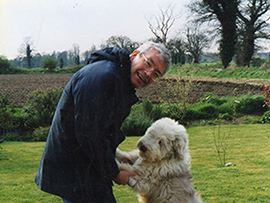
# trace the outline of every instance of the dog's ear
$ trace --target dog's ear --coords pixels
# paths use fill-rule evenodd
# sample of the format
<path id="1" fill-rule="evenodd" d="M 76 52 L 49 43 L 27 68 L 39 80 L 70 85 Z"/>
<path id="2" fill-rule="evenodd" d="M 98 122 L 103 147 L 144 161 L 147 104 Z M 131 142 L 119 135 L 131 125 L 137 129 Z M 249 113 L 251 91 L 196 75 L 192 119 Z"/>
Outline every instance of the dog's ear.
<path id="1" fill-rule="evenodd" d="M 180 136 L 175 136 L 175 140 L 174 138 L 173 143 L 174 156 L 176 159 L 180 159 L 183 160 L 186 153 L 187 153 L 188 147 L 188 142 L 187 138 L 179 137 Z"/>

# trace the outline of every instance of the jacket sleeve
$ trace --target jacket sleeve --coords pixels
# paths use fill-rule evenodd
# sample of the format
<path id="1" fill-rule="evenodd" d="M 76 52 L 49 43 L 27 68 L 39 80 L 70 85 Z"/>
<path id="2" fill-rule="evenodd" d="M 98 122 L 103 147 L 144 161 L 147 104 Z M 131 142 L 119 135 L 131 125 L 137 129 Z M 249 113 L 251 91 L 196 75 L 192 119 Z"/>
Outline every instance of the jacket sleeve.
<path id="1" fill-rule="evenodd" d="M 112 180 L 120 173 L 119 169 L 115 161 L 114 151 L 112 151 L 112 142 L 117 142 L 117 135 L 120 131 L 120 126 L 117 132 L 113 125 L 114 120 L 118 119 L 116 114 L 121 103 L 121 95 L 120 80 L 117 75 L 110 73 L 98 73 L 97 74 L 81 77 L 79 76 L 73 85 L 73 92 L 75 108 L 75 134 L 80 146 L 87 155 L 92 163 L 98 168 L 98 172 L 104 178 Z"/>

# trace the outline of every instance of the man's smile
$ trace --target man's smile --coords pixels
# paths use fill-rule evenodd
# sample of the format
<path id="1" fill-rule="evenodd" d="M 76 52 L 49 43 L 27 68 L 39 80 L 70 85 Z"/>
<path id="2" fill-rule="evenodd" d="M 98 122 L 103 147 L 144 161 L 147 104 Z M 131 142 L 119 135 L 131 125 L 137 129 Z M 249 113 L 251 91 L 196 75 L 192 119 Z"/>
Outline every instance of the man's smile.
<path id="1" fill-rule="evenodd" d="M 138 72 L 137 73 L 138 77 L 140 78 L 143 83 L 147 83 L 147 82 L 142 75 Z"/>

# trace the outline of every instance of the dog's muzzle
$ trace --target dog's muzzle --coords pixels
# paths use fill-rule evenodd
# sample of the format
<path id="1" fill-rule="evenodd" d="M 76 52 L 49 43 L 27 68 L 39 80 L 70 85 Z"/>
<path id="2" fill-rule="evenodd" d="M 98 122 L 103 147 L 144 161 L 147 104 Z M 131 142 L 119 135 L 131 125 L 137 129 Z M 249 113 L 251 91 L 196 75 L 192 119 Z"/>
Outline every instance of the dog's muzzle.
<path id="1" fill-rule="evenodd" d="M 145 145 L 141 145 L 143 146 L 140 146 L 139 150 L 143 152 L 146 152 L 147 151 L 147 147 Z"/>

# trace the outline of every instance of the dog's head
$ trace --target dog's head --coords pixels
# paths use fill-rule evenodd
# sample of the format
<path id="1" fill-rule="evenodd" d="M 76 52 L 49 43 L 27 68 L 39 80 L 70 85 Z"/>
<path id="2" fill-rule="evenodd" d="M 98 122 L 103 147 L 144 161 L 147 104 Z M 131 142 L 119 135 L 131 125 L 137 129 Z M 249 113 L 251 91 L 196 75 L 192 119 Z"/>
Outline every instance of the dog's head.
<path id="1" fill-rule="evenodd" d="M 139 139 L 137 143 L 137 146 L 140 151 L 140 157 L 147 160 L 151 162 L 156 162 L 160 161 L 164 159 L 178 159 L 183 160 L 188 153 L 188 134 L 186 133 L 186 129 L 175 121 L 169 118 L 162 118 L 153 123 L 147 130 L 144 136 Z"/>

